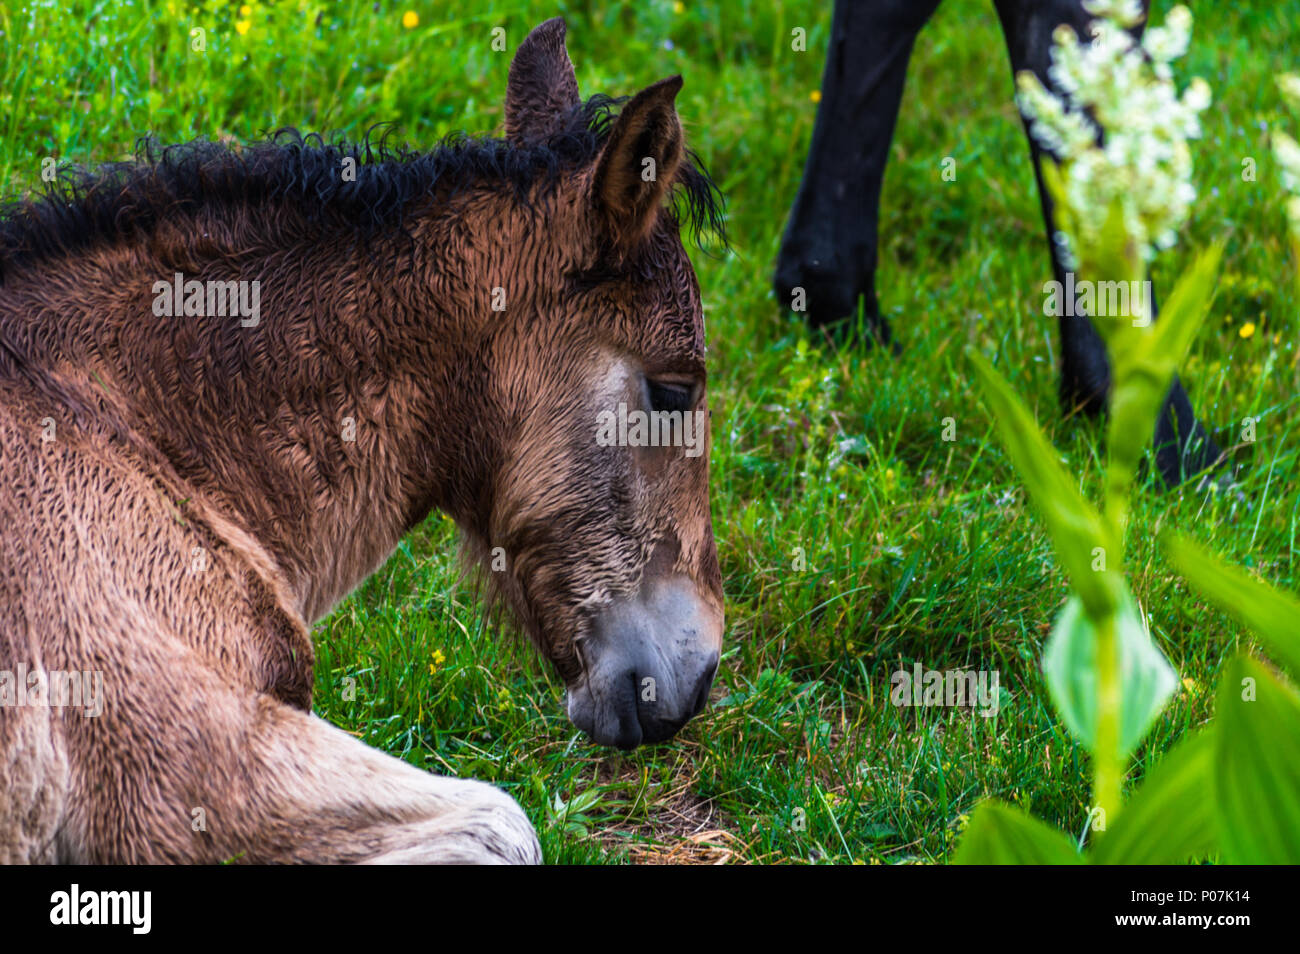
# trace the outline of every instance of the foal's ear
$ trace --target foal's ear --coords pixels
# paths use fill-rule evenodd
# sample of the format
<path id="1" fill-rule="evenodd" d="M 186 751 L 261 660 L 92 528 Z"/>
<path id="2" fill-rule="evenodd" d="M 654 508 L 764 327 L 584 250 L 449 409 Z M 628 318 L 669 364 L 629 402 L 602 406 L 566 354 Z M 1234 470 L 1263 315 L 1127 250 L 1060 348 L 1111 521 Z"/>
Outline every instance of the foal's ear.
<path id="1" fill-rule="evenodd" d="M 566 113 L 580 101 L 574 68 L 568 56 L 564 41 L 566 30 L 564 18 L 557 17 L 546 21 L 534 28 L 523 41 L 513 59 L 509 70 L 505 106 L 505 130 L 507 139 L 517 145 L 545 140 L 563 127 Z"/>
<path id="2" fill-rule="evenodd" d="M 682 77 L 672 76 L 647 87 L 630 100 L 618 116 L 598 160 L 592 183 L 593 208 L 607 235 L 621 254 L 625 254 L 643 240 L 654 226 L 665 196 L 671 188 L 684 154 L 684 133 L 675 108 L 675 98 L 682 86 Z"/>

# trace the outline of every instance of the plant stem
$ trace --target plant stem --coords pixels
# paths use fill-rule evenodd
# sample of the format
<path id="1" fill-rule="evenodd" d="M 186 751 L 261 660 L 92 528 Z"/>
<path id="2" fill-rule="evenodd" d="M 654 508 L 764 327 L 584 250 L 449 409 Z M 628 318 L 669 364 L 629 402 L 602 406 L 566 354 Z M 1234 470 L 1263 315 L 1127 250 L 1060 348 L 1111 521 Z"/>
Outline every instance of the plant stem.
<path id="1" fill-rule="evenodd" d="M 1117 614 L 1113 609 L 1097 626 L 1098 713 L 1093 790 L 1094 806 L 1102 810 L 1104 823 L 1109 825 L 1122 808 L 1122 787 L 1126 762 L 1120 754 L 1120 725 L 1123 697 L 1118 647 Z M 1107 467 L 1103 514 L 1109 533 L 1107 568 L 1122 577 L 1124 570 L 1124 555 L 1131 489 L 1137 471 L 1133 462 L 1116 460 L 1112 454 Z"/>
<path id="2" fill-rule="evenodd" d="M 1102 809 L 1105 824 L 1109 825 L 1121 809 L 1121 795 L 1124 772 L 1123 760 L 1119 757 L 1121 697 L 1120 673 L 1118 664 L 1115 615 L 1111 614 L 1098 627 L 1097 663 L 1098 679 L 1098 712 L 1093 791 L 1095 807 Z"/>
<path id="3" fill-rule="evenodd" d="M 1107 464 L 1106 483 L 1104 505 L 1104 515 L 1109 525 L 1114 561 L 1107 564 L 1117 572 L 1122 572 L 1122 562 L 1129 507 L 1129 500 L 1131 488 L 1135 475 L 1134 467 L 1126 463 L 1120 463 L 1111 458 Z"/>

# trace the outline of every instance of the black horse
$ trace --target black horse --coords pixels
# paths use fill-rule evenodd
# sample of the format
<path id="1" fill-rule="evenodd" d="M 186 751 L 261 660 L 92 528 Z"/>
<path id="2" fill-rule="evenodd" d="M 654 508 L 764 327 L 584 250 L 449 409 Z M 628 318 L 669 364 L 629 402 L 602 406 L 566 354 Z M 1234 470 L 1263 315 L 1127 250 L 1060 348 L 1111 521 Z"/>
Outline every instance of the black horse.
<path id="1" fill-rule="evenodd" d="M 879 310 L 874 281 L 877 258 L 878 209 L 884 170 L 900 105 L 908 61 L 916 37 L 941 0 L 836 0 L 829 48 L 811 149 L 779 254 L 774 283 L 778 300 L 797 308 L 800 297 L 810 326 L 841 332 L 856 330 L 860 304 L 867 329 L 878 342 L 890 343 L 890 327 Z M 1081 38 L 1087 38 L 1092 18 L 1079 0 L 994 0 L 1008 48 L 1013 74 L 1029 69 L 1050 89 L 1056 90 L 1047 75 L 1052 32 L 1060 24 L 1069 24 Z M 1171 486 L 1215 464 L 1221 453 L 1196 418 L 1185 389 L 1175 377 L 1156 426 L 1154 441 L 1157 468 L 1164 482 Z M 1059 322 L 1062 348 L 1061 400 L 1065 409 L 1097 414 L 1103 409 L 1110 383 L 1110 370 L 1103 341 L 1087 317 L 1068 316 L 1064 309 Z M 1067 288 L 1066 269 L 1052 240 L 1052 205 L 1038 169 L 1042 148 L 1028 136 L 1056 280 Z"/>

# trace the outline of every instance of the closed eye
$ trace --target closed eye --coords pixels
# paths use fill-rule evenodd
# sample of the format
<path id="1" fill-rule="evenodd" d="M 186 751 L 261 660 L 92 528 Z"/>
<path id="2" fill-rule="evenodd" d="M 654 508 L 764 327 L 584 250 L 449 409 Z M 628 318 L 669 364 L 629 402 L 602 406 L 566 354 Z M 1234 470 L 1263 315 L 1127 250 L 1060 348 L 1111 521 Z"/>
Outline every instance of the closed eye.
<path id="1" fill-rule="evenodd" d="M 685 385 L 655 381 L 647 379 L 646 383 L 649 396 L 649 401 L 652 411 L 661 412 L 686 412 L 691 410 L 695 404 L 693 387 Z"/>

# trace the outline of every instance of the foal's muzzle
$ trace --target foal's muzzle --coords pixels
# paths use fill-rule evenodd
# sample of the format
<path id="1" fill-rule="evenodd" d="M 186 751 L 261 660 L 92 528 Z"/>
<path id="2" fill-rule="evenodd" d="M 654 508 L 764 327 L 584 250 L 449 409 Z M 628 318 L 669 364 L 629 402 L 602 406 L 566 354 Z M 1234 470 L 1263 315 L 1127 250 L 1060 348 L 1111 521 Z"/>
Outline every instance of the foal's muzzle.
<path id="1" fill-rule="evenodd" d="M 598 743 L 628 750 L 640 745 L 669 739 L 705 707 L 718 663 L 723 625 L 721 612 L 700 597 L 693 583 L 683 576 L 649 583 L 639 597 L 612 604 L 597 618 L 590 636 L 581 644 L 585 668 L 582 679 L 569 690 L 568 711 L 571 721 Z"/>

